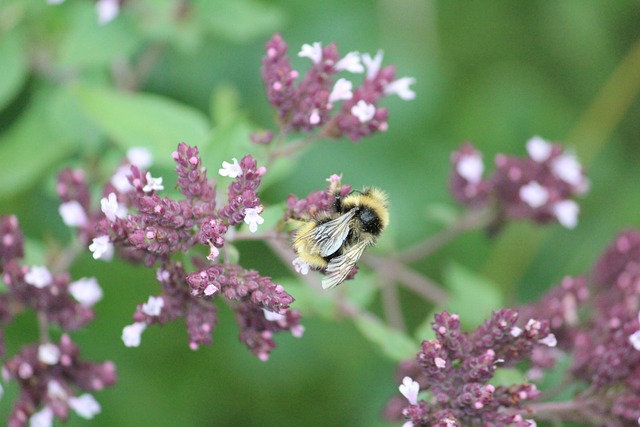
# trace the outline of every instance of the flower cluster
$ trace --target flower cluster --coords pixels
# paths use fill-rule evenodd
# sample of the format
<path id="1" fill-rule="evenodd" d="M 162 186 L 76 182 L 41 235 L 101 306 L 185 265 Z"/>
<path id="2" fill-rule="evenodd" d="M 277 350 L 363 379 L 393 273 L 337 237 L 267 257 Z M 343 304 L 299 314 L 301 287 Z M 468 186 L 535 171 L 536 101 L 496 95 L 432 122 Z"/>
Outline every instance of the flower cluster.
<path id="1" fill-rule="evenodd" d="M 324 136 L 339 137 L 346 134 L 352 141 L 357 141 L 378 131 L 385 131 L 387 127 L 387 110 L 377 105 L 384 96 L 395 94 L 406 101 L 412 99 L 416 96 L 409 86 L 414 83 L 415 79 L 407 77 L 396 79 L 394 66 L 382 67 L 383 51 L 378 51 L 375 56 L 351 51 L 341 58 L 335 42 L 324 47 L 318 42 L 303 45 L 297 56 L 310 59 L 312 64 L 299 83 L 295 84 L 301 73 L 292 68 L 287 52 L 288 46 L 280 35 L 276 34 L 266 44 L 266 55 L 263 59 L 262 75 L 268 99 L 272 106 L 277 109 L 281 127 L 286 131 L 310 131 L 320 127 Z M 335 78 L 342 71 L 365 75 L 362 84 L 354 90 L 352 81 L 345 78 Z M 333 107 L 338 102 L 343 102 L 340 109 Z"/>
<path id="2" fill-rule="evenodd" d="M 162 293 L 138 305 L 133 316 L 134 323 L 124 328 L 122 338 L 126 346 L 139 346 L 142 332 L 151 324 L 164 324 L 184 318 L 191 349 L 211 343 L 211 334 L 217 324 L 217 308 L 213 301 L 221 296 L 236 311 L 241 340 L 262 360 L 266 360 L 274 345 L 272 333 L 287 330 L 300 337 L 304 328 L 298 322 L 300 315 L 289 307 L 294 299 L 279 285 L 253 271 L 228 262 L 221 256 L 233 228 L 244 222 L 252 233 L 263 223 L 261 202 L 256 194 L 265 171 L 250 155 L 222 164 L 218 174 L 231 179 L 224 204 L 216 196 L 215 183 L 208 178 L 197 148 L 181 143 L 172 155 L 176 164 L 177 188 L 183 197 L 178 200 L 158 194 L 164 189 L 163 178 L 154 178 L 148 170 L 152 160 L 147 152 L 138 150 L 130 151 L 126 160 L 103 190 L 100 211 L 91 213 L 90 201 L 77 173 L 66 171 L 61 174 L 58 188 L 65 204 L 76 203 L 87 219 L 79 229 L 79 235 L 85 240 L 93 238 L 89 248 L 96 259 L 109 260 L 114 252 L 131 262 L 142 262 L 149 267 L 157 265 L 156 277 L 162 288 Z M 198 269 L 194 272 L 186 272 L 184 255 L 193 250 L 193 258 L 189 260 Z M 208 253 L 206 259 L 198 256 L 198 247 L 205 247 Z"/>
<path id="3" fill-rule="evenodd" d="M 526 144 L 528 156 L 522 158 L 498 154 L 495 159 L 495 170 L 490 178 L 483 178 L 484 166 L 481 153 L 470 144 L 466 143 L 452 155 L 453 170 L 450 183 L 451 192 L 457 201 L 474 208 L 494 204 L 498 221 L 505 219 L 530 219 L 540 224 L 556 221 L 568 228 L 574 228 L 577 224 L 579 209 L 578 205 L 573 199 L 577 196 L 585 194 L 588 190 L 589 184 L 582 167 L 574 155 L 566 152 L 560 145 L 550 143 L 539 137 L 532 137 Z M 497 227 L 501 224 L 493 224 Z"/>
<path id="4" fill-rule="evenodd" d="M 511 309 L 503 309 L 493 313 L 491 318 L 470 334 L 462 332 L 458 315 L 445 312 L 436 315 L 432 326 L 437 338 L 422 343 L 422 351 L 418 353 L 416 359 L 402 363 L 398 377 L 403 379 L 399 389 L 405 400 L 398 396 L 390 401 L 385 414 L 392 419 L 406 419 L 404 427 L 433 426 L 452 427 L 475 426 L 514 426 L 518 427 L 535 426 L 535 422 L 524 418 L 526 410 L 523 402 L 537 398 L 539 393 L 535 386 L 527 383 L 508 386 L 488 384 L 499 367 L 510 367 L 530 357 L 535 348 L 542 346 L 555 346 L 556 340 L 550 332 L 548 322 L 531 319 L 519 325 L 520 313 Z"/>
<path id="5" fill-rule="evenodd" d="M 7 356 L 4 341 L 4 330 L 16 316 L 27 310 L 32 310 L 36 313 L 42 331 L 46 331 L 38 344 L 25 344 L 19 352 L 5 361 L 2 371 L 4 381 L 16 381 L 20 388 L 19 397 L 13 408 L 8 422 L 10 426 L 39 425 L 51 425 L 54 417 L 63 420 L 68 420 L 70 408 L 83 418 L 91 418 L 100 412 L 100 406 L 91 394 L 77 392 L 94 392 L 114 384 L 116 380 L 115 366 L 111 362 L 93 363 L 79 359 L 79 349 L 65 332 L 57 345 L 48 338 L 48 327 L 54 326 L 64 331 L 72 331 L 83 327 L 94 318 L 93 306 L 102 298 L 102 291 L 95 278 L 83 278 L 72 282 L 68 273 L 53 274 L 46 266 L 29 266 L 21 263 L 24 252 L 24 239 L 16 217 L 0 217 L 0 269 L 7 292 L 0 295 L 0 320 L 1 332 L 0 355 Z"/>

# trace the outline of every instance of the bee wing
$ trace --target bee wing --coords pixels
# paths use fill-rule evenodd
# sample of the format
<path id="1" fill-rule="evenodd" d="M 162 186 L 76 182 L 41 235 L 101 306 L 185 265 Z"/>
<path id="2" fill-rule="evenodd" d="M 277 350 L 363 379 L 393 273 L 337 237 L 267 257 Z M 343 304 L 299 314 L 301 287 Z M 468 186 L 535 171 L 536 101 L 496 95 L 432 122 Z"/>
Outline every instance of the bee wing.
<path id="1" fill-rule="evenodd" d="M 364 240 L 348 248 L 343 254 L 331 260 L 326 269 L 326 275 L 322 282 L 323 289 L 333 288 L 343 282 L 362 255 L 367 247 L 371 245 L 372 242 Z"/>
<path id="2" fill-rule="evenodd" d="M 310 242 L 309 252 L 313 254 L 318 254 L 323 257 L 329 256 L 337 251 L 342 245 L 350 230 L 350 222 L 356 212 L 352 210 L 337 218 L 319 225 L 301 236 L 297 237 L 297 240 L 303 239 Z"/>

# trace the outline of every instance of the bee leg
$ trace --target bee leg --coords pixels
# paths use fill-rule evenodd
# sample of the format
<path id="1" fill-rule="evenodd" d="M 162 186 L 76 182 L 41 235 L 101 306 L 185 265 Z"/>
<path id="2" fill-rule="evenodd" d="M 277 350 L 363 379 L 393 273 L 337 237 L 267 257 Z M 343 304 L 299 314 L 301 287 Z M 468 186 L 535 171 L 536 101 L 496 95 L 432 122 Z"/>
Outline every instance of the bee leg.
<path id="1" fill-rule="evenodd" d="M 337 212 L 341 212 L 342 206 L 341 198 L 340 194 L 340 190 L 338 190 L 334 192 L 334 211 Z"/>

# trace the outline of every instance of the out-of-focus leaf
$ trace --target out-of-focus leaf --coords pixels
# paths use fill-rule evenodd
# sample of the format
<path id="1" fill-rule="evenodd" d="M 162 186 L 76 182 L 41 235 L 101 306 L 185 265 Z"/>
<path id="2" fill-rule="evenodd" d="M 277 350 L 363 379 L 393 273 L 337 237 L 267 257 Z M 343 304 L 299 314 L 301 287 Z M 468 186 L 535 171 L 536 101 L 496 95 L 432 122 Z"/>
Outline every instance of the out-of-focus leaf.
<path id="1" fill-rule="evenodd" d="M 429 312 L 429 313 L 422 322 L 415 330 L 414 335 L 418 341 L 430 340 L 435 338 L 435 332 L 433 331 L 432 324 L 434 320 L 434 316 L 439 310 L 433 310 Z"/>
<path id="2" fill-rule="evenodd" d="M 85 86 L 76 86 L 75 92 L 80 102 L 91 119 L 98 125 L 118 144 L 125 149 L 138 146 L 147 147 L 158 153 L 170 153 L 175 150 L 179 142 L 185 142 L 191 145 L 201 145 L 206 139 L 209 132 L 209 127 L 206 117 L 198 111 L 190 107 L 160 96 L 147 94 L 133 94 L 118 92 L 105 88 Z M 157 156 L 157 162 L 163 166 L 173 167 L 173 162 L 171 156 Z"/>
<path id="3" fill-rule="evenodd" d="M 370 306 L 374 299 L 379 289 L 377 283 L 373 274 L 367 271 L 360 270 L 355 277 L 354 280 L 348 281 L 343 284 L 345 287 L 348 300 L 360 308 L 365 308 Z"/>
<path id="4" fill-rule="evenodd" d="M 67 21 L 69 26 L 61 43 L 58 57 L 59 63 L 67 66 L 80 67 L 108 65 L 116 58 L 122 58 L 134 52 L 141 41 L 136 36 L 127 26 L 126 22 L 122 18 L 113 20 L 106 25 L 99 25 L 94 2 L 77 2 L 67 9 L 70 16 Z"/>
<path id="5" fill-rule="evenodd" d="M 460 315 L 460 319 L 463 329 L 470 330 L 476 327 L 491 316 L 492 310 L 500 309 L 503 305 L 503 299 L 498 286 L 489 280 L 459 264 L 451 262 L 446 269 L 444 273 L 444 282 L 449 290 L 451 296 L 447 305 L 447 310 Z"/>
<path id="6" fill-rule="evenodd" d="M 2 76 L 0 79 L 0 110 L 2 110 L 13 98 L 19 91 L 27 77 L 28 73 L 28 66 L 27 51 L 21 39 L 17 33 L 14 32 L 5 34 L 0 37 L 0 72 Z"/>
<path id="7" fill-rule="evenodd" d="M 500 368 L 495 371 L 490 383 L 495 386 L 504 386 L 508 387 L 514 384 L 521 384 L 527 382 L 526 378 L 523 372 L 515 368 Z"/>
<path id="8" fill-rule="evenodd" d="M 416 342 L 407 335 L 400 331 L 390 328 L 382 323 L 378 319 L 369 316 L 359 315 L 354 320 L 355 325 L 365 337 L 378 346 L 385 355 L 396 361 L 402 361 L 414 357 L 420 347 Z"/>
<path id="9" fill-rule="evenodd" d="M 200 0 L 195 3 L 195 8 L 198 14 L 203 20 L 204 24 L 214 33 L 233 41 L 244 42 L 258 36 L 269 34 L 282 26 L 284 19 L 284 13 L 278 7 L 253 0 L 220 0 L 214 1 Z"/>
<path id="10" fill-rule="evenodd" d="M 334 320 L 338 311 L 334 300 L 327 294 L 313 289 L 301 280 L 285 279 L 275 281 L 284 287 L 286 291 L 294 297 L 295 301 L 292 307 L 300 311 L 303 316 L 315 315 L 328 320 Z M 310 272 L 309 274 L 318 274 Z"/>
<path id="11" fill-rule="evenodd" d="M 455 207 L 450 204 L 438 203 L 433 203 L 428 205 L 425 211 L 427 221 L 429 221 L 442 226 L 448 226 L 452 224 L 459 216 L 459 212 Z"/>
<path id="12" fill-rule="evenodd" d="M 48 113 L 46 117 L 47 124 L 53 135 L 63 138 L 71 139 L 82 144 L 83 152 L 88 152 L 90 148 L 98 148 L 100 141 L 100 130 L 87 116 L 82 110 L 77 98 L 72 91 L 71 86 L 61 86 L 59 90 L 52 95 Z"/>
<path id="13" fill-rule="evenodd" d="M 74 141 L 69 138 L 64 138 L 52 133 L 47 123 L 47 118 L 54 93 L 41 91 L 40 95 L 35 98 L 19 119 L 0 139 L 0 161 L 3 165 L 0 169 L 0 198 L 5 198 L 30 188 L 43 176 L 52 173 L 53 167 L 75 149 Z"/>

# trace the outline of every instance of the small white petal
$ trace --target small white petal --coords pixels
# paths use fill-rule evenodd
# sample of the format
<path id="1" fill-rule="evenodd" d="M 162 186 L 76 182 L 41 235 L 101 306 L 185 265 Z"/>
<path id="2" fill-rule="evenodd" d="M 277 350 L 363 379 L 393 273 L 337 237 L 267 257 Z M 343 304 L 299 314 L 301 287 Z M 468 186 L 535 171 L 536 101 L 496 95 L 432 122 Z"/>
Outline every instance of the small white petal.
<path id="1" fill-rule="evenodd" d="M 307 275 L 309 273 L 310 269 L 310 265 L 301 258 L 297 256 L 292 262 L 293 265 L 295 269 L 295 271 L 303 275 Z"/>
<path id="2" fill-rule="evenodd" d="M 133 324 L 126 326 L 123 330 L 122 339 L 126 347 L 137 347 L 140 345 L 142 332 L 146 329 L 146 323 L 142 322 L 137 322 Z"/>
<path id="3" fill-rule="evenodd" d="M 85 211 L 81 204 L 77 201 L 73 200 L 68 202 L 62 203 L 59 207 L 59 212 L 65 225 L 72 227 L 85 227 L 88 223 L 88 219 Z"/>
<path id="4" fill-rule="evenodd" d="M 64 388 L 57 380 L 52 380 L 47 383 L 47 395 L 52 399 L 63 401 L 66 401 L 68 397 L 68 393 Z"/>
<path id="5" fill-rule="evenodd" d="M 356 116 L 361 123 L 369 122 L 375 115 L 376 110 L 374 105 L 366 103 L 364 100 L 360 100 L 358 103 L 351 108 L 351 113 Z"/>
<path id="6" fill-rule="evenodd" d="M 47 3 L 51 5 L 57 5 L 61 4 L 66 0 L 47 0 Z"/>
<path id="7" fill-rule="evenodd" d="M 244 212 L 245 216 L 243 221 L 248 224 L 251 232 L 255 233 L 259 224 L 263 224 L 265 219 L 261 217 L 260 214 L 263 210 L 263 206 L 259 206 L 255 208 L 245 208 Z"/>
<path id="8" fill-rule="evenodd" d="M 554 204 L 552 207 L 552 211 L 558 220 L 561 225 L 567 228 L 572 229 L 577 226 L 579 210 L 579 205 L 575 201 L 571 200 L 564 200 Z"/>
<path id="9" fill-rule="evenodd" d="M 583 179 L 582 168 L 579 162 L 575 156 L 570 154 L 563 154 L 552 161 L 551 166 L 552 173 L 560 179 L 569 184 L 577 187 L 581 186 Z"/>
<path id="10" fill-rule="evenodd" d="M 309 123 L 312 125 L 318 125 L 321 119 L 318 109 L 313 109 L 311 112 L 309 119 Z"/>
<path id="11" fill-rule="evenodd" d="M 123 165 L 118 168 L 116 172 L 111 179 L 111 183 L 119 193 L 126 193 L 134 188 L 129 181 L 128 177 L 131 173 L 130 165 Z"/>
<path id="12" fill-rule="evenodd" d="M 419 383 L 415 381 L 411 378 L 406 375 L 403 379 L 402 383 L 399 387 L 399 390 L 404 397 L 408 400 L 410 404 L 414 405 L 417 404 L 417 398 L 419 391 Z"/>
<path id="13" fill-rule="evenodd" d="M 414 427 L 414 423 L 410 420 L 403 423 L 402 427 Z"/>
<path id="14" fill-rule="evenodd" d="M 34 266 L 30 268 L 29 272 L 25 274 L 24 278 L 25 282 L 37 288 L 43 288 L 51 284 L 53 280 L 53 278 L 51 274 L 47 268 L 43 266 Z"/>
<path id="15" fill-rule="evenodd" d="M 345 57 L 339 60 L 336 64 L 335 68 L 339 71 L 345 70 L 349 72 L 359 74 L 364 72 L 364 67 L 361 63 L 360 56 L 359 52 L 349 52 Z"/>
<path id="16" fill-rule="evenodd" d="M 98 17 L 98 21 L 100 25 L 104 25 L 110 22 L 118 16 L 119 12 L 119 0 L 99 0 L 96 4 L 96 9 Z"/>
<path id="17" fill-rule="evenodd" d="M 521 335 L 521 334 L 523 331 L 522 329 L 516 326 L 513 326 L 510 331 L 510 335 L 515 338 L 516 338 Z"/>
<path id="18" fill-rule="evenodd" d="M 544 338 L 540 340 L 539 339 L 539 343 L 543 344 L 549 347 L 556 347 L 557 343 L 557 340 L 554 334 L 549 334 Z"/>
<path id="19" fill-rule="evenodd" d="M 150 316 L 159 316 L 164 305 L 164 298 L 160 297 L 150 296 L 147 302 L 142 305 L 142 312 Z"/>
<path id="20" fill-rule="evenodd" d="M 301 47 L 301 51 L 298 53 L 298 57 L 308 57 L 314 64 L 318 64 L 322 59 L 322 47 L 320 42 L 315 42 L 311 45 L 305 44 Z"/>
<path id="21" fill-rule="evenodd" d="M 111 192 L 108 196 L 101 199 L 101 210 L 105 215 L 109 222 L 114 222 L 117 217 L 117 213 L 119 209 L 119 205 L 117 201 L 117 197 L 115 193 Z"/>
<path id="22" fill-rule="evenodd" d="M 164 190 L 164 186 L 162 185 L 163 179 L 162 177 L 156 178 L 152 177 L 150 172 L 146 172 L 146 179 L 147 183 L 143 188 L 143 192 L 148 193 L 153 191 L 157 191 Z"/>
<path id="23" fill-rule="evenodd" d="M 549 193 L 547 189 L 535 181 L 531 181 L 526 185 L 520 188 L 519 194 L 520 198 L 532 208 L 534 209 L 538 208 L 542 206 L 547 202 L 549 197 Z"/>
<path id="24" fill-rule="evenodd" d="M 353 96 L 352 89 L 353 85 L 351 81 L 343 78 L 339 78 L 336 82 L 329 97 L 329 103 L 332 103 L 338 101 L 351 99 Z"/>
<path id="25" fill-rule="evenodd" d="M 629 342 L 631 343 L 635 350 L 640 351 L 640 329 L 629 336 Z"/>
<path id="26" fill-rule="evenodd" d="M 222 176 L 227 176 L 231 178 L 235 178 L 242 175 L 242 170 L 236 158 L 232 158 L 233 163 L 229 163 L 225 161 L 223 161 L 221 170 L 220 168 L 218 173 Z"/>
<path id="27" fill-rule="evenodd" d="M 49 406 L 45 406 L 42 410 L 32 415 L 29 419 L 29 427 L 51 427 L 53 424 L 53 419 L 54 415 L 52 410 Z"/>
<path id="28" fill-rule="evenodd" d="M 444 369 L 446 366 L 446 360 L 443 359 L 439 357 L 435 357 L 437 358 L 434 358 L 434 362 L 435 366 L 439 369 Z"/>
<path id="29" fill-rule="evenodd" d="M 476 154 L 472 155 L 464 155 L 458 162 L 456 166 L 456 170 L 458 174 L 468 181 L 473 184 L 477 184 L 481 181 L 484 170 L 484 166 L 482 158 L 480 154 Z"/>
<path id="30" fill-rule="evenodd" d="M 392 82 L 385 86 L 384 91 L 385 95 L 395 94 L 403 100 L 411 100 L 415 99 L 416 95 L 414 91 L 410 89 L 410 85 L 415 83 L 415 78 L 409 77 L 404 77 L 399 79 Z"/>
<path id="31" fill-rule="evenodd" d="M 383 50 L 378 50 L 376 54 L 373 58 L 367 53 L 362 55 L 362 61 L 367 69 L 366 78 L 367 80 L 371 80 L 375 78 L 380 70 L 383 57 Z"/>
<path id="32" fill-rule="evenodd" d="M 209 284 L 204 290 L 204 294 L 207 296 L 211 296 L 212 295 L 219 290 L 219 288 L 213 284 Z"/>
<path id="33" fill-rule="evenodd" d="M 527 151 L 530 157 L 536 162 L 541 163 L 545 161 L 550 157 L 552 150 L 553 146 L 548 142 L 539 136 L 535 136 L 527 141 L 526 146 Z"/>
<path id="34" fill-rule="evenodd" d="M 266 320 L 269 321 L 278 321 L 286 319 L 286 316 L 282 314 L 272 312 L 267 310 L 263 308 L 264 315 Z"/>
<path id="35" fill-rule="evenodd" d="M 127 151 L 127 159 L 131 165 L 133 165 L 140 169 L 148 169 L 152 165 L 153 159 L 152 153 L 148 149 L 141 147 L 133 147 Z"/>
<path id="36" fill-rule="evenodd" d="M 112 259 L 114 251 L 114 246 L 109 240 L 109 235 L 103 235 L 93 239 L 93 243 L 89 246 L 89 250 L 93 253 L 93 259 L 101 259 L 105 261 L 109 261 Z"/>
<path id="37" fill-rule="evenodd" d="M 60 351 L 59 347 L 54 344 L 50 343 L 41 344 L 38 348 L 38 360 L 43 363 L 49 365 L 55 365 L 59 362 L 60 358 Z"/>
<path id="38" fill-rule="evenodd" d="M 89 278 L 83 278 L 73 282 L 69 286 L 69 290 L 72 296 L 84 307 L 92 307 L 103 298 L 103 292 L 95 277 L 91 277 Z"/>
<path id="39" fill-rule="evenodd" d="M 93 417 L 101 412 L 101 406 L 92 395 L 86 393 L 82 395 L 77 397 L 71 397 L 68 401 L 70 407 L 81 417 L 87 419 L 92 419 Z"/>

